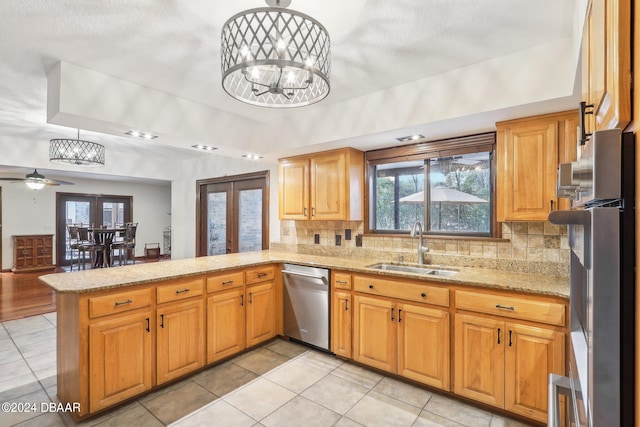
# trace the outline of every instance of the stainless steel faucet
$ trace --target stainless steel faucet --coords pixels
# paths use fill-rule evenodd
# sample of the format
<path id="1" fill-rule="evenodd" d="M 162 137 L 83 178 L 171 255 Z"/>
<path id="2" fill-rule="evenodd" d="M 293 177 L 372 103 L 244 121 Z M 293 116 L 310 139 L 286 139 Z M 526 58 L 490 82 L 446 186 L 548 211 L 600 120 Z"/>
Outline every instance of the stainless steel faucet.
<path id="1" fill-rule="evenodd" d="M 423 229 L 422 224 L 417 220 L 413 225 L 410 234 L 411 237 L 415 237 L 418 232 L 418 264 L 424 264 L 424 252 L 428 252 L 429 248 L 423 245 Z"/>

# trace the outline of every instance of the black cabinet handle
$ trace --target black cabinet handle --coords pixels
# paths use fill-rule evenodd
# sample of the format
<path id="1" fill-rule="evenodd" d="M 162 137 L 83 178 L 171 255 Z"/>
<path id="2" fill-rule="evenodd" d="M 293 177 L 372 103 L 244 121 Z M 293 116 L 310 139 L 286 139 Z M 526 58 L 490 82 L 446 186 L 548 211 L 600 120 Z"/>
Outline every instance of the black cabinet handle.
<path id="1" fill-rule="evenodd" d="M 128 300 L 120 302 L 116 301 L 115 303 L 115 307 L 117 307 L 123 305 L 131 304 L 133 301 L 130 299 L 128 299 Z"/>
<path id="2" fill-rule="evenodd" d="M 161 328 L 164 328 L 164 314 L 161 314 L 160 316 L 161 320 L 161 325 L 160 323 Z"/>
<path id="3" fill-rule="evenodd" d="M 150 332 L 150 318 L 147 317 L 146 319 L 147 325 L 146 331 L 149 332 Z"/>
<path id="4" fill-rule="evenodd" d="M 261 278 L 266 276 L 269 274 L 260 272 L 257 274 L 258 278 Z"/>
<path id="5" fill-rule="evenodd" d="M 510 348 L 512 345 L 512 332 L 513 331 L 509 330 L 509 344 L 508 344 Z"/>
<path id="6" fill-rule="evenodd" d="M 240 305 L 243 306 L 244 306 L 244 295 L 240 295 Z"/>
<path id="7" fill-rule="evenodd" d="M 402 310 L 400 309 L 398 309 L 398 322 L 401 322 L 402 321 L 401 314 Z"/>
<path id="8" fill-rule="evenodd" d="M 499 309 L 503 309 L 513 311 L 515 311 L 515 307 L 513 306 L 503 306 L 499 304 L 498 303 L 495 307 Z"/>
<path id="9" fill-rule="evenodd" d="M 370 284 L 369 287 L 369 289 L 373 289 L 374 288 L 373 284 Z"/>
<path id="10" fill-rule="evenodd" d="M 426 293 L 422 292 L 424 293 L 421 293 L 421 297 L 424 298 L 426 297 Z"/>
<path id="11" fill-rule="evenodd" d="M 348 306 L 349 300 L 350 299 L 345 299 L 345 311 L 348 311 L 349 309 L 349 304 Z"/>
<path id="12" fill-rule="evenodd" d="M 347 281 L 343 280 L 336 280 L 336 283 L 346 285 L 347 283 Z"/>
<path id="13" fill-rule="evenodd" d="M 182 290 L 176 290 L 176 292 L 174 293 L 178 294 L 176 295 L 189 292 L 191 290 L 188 288 L 186 288 Z"/>
<path id="14" fill-rule="evenodd" d="M 249 303 L 250 303 L 254 302 L 252 300 L 252 293 L 249 293 Z"/>
<path id="15" fill-rule="evenodd" d="M 394 321 L 395 320 L 394 315 L 394 308 L 392 308 L 391 311 L 391 321 Z"/>
<path id="16" fill-rule="evenodd" d="M 498 338 L 497 343 L 500 344 L 501 342 L 500 333 L 501 335 L 501 330 L 499 327 L 497 330 L 497 336 Z"/>

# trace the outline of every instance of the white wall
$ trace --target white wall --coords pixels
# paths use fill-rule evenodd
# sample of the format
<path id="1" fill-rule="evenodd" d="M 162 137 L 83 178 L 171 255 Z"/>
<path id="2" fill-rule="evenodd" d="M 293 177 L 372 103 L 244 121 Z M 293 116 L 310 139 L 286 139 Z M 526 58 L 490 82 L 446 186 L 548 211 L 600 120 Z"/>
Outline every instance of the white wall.
<path id="1" fill-rule="evenodd" d="M 2 269 L 13 268 L 13 249 L 11 236 L 17 234 L 56 234 L 55 226 L 56 212 L 56 192 L 91 194 L 124 195 L 133 197 L 133 221 L 139 223 L 136 238 L 136 256 L 144 256 L 144 243 L 160 243 L 162 248 L 163 231 L 171 224 L 171 189 L 167 182 L 160 185 L 130 182 L 104 181 L 75 178 L 66 178 L 76 184 L 72 186 L 47 187 L 37 191 L 28 189 L 23 182 L 10 183 L 1 181 L 2 195 Z"/>
<path id="2" fill-rule="evenodd" d="M 269 241 L 279 241 L 280 225 L 278 218 L 278 164 L 261 161 L 257 162 L 220 156 L 212 154 L 195 160 L 187 160 L 182 163 L 181 172 L 172 183 L 171 197 L 173 214 L 171 219 L 172 233 L 172 259 L 188 258 L 196 256 L 196 180 L 220 177 L 269 170 L 270 180 Z"/>

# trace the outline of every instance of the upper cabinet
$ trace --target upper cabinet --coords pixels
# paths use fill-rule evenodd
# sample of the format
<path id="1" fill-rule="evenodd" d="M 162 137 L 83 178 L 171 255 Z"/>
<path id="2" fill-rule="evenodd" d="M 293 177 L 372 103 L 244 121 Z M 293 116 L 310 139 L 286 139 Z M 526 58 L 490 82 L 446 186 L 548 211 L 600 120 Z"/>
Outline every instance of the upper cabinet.
<path id="1" fill-rule="evenodd" d="M 575 110 L 561 113 L 544 115 L 497 123 L 497 173 L 497 218 L 499 222 L 510 221 L 545 221 L 552 210 L 567 208 L 564 200 L 558 207 L 559 201 L 556 195 L 557 164 L 575 160 L 577 152 L 577 135 L 578 115 Z"/>
<path id="2" fill-rule="evenodd" d="M 600 0 L 590 2 L 582 42 L 582 83 L 583 101 L 593 105 L 593 114 L 587 115 L 585 126 L 588 133 L 602 129 L 619 128 L 624 129 L 631 120 L 631 83 L 632 79 L 631 66 L 631 0 Z"/>
<path id="3" fill-rule="evenodd" d="M 280 159 L 279 166 L 279 219 L 308 220 L 363 220 L 364 170 L 364 153 L 351 148 L 341 149 L 290 158 Z"/>

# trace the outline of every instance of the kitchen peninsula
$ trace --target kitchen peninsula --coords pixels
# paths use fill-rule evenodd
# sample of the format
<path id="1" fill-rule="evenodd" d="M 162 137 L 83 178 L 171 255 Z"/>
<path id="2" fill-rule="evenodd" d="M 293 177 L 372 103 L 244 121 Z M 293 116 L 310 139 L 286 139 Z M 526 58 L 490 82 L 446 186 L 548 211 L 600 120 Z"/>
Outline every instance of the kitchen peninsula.
<path id="1" fill-rule="evenodd" d="M 287 252 L 261 251 L 127 266 L 116 269 L 103 269 L 41 276 L 41 280 L 57 292 L 58 330 L 58 396 L 62 402 L 79 402 L 82 410 L 74 415 L 80 420 L 282 334 L 282 264 L 286 262 L 331 269 L 331 315 L 332 351 L 341 357 L 542 422 L 546 414 L 546 401 L 541 402 L 541 395 L 546 395 L 548 373 L 564 374 L 564 346 L 567 324 L 568 278 L 462 267 L 446 268 L 458 272 L 451 276 L 430 276 L 371 268 L 378 260 L 308 255 Z M 491 360 L 483 361 L 477 346 L 492 345 Z M 372 323 L 386 328 L 371 330 Z M 542 358 L 545 372 L 538 372 Z"/>

